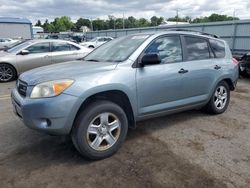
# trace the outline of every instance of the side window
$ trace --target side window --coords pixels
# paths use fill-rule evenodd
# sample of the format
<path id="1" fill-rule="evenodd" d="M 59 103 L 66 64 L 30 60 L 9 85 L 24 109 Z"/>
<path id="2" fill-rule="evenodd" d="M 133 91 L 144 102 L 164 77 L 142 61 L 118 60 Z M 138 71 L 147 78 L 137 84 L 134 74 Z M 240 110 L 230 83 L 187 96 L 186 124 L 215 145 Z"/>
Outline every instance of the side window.
<path id="1" fill-rule="evenodd" d="M 225 56 L 225 46 L 224 42 L 216 40 L 210 39 L 209 40 L 210 44 L 212 49 L 215 54 L 216 58 L 224 58 Z"/>
<path id="2" fill-rule="evenodd" d="M 68 51 L 71 51 L 71 48 L 69 44 L 64 42 L 54 42 L 52 48 L 52 52 Z"/>
<path id="3" fill-rule="evenodd" d="M 50 46 L 49 42 L 44 42 L 46 43 L 37 43 L 32 45 L 25 49 L 29 51 L 29 54 L 40 53 L 46 53 L 50 52 Z"/>
<path id="4" fill-rule="evenodd" d="M 100 38 L 99 37 L 98 42 L 104 42 L 106 40 L 104 38 Z"/>
<path id="5" fill-rule="evenodd" d="M 206 59 L 210 58 L 210 55 L 208 43 L 205 39 L 200 38 L 192 37 L 185 36 L 186 45 L 187 55 L 187 60 L 191 61 L 192 60 L 199 60 Z"/>
<path id="6" fill-rule="evenodd" d="M 161 60 L 161 63 L 171 63 L 178 62 L 182 61 L 182 50 L 180 38 L 179 36 L 165 36 L 167 37 L 162 37 L 155 40 L 144 52 L 145 54 L 149 54 L 156 53 L 160 56 Z"/>
<path id="7" fill-rule="evenodd" d="M 71 44 L 69 44 L 70 46 L 71 51 L 75 51 L 80 50 L 80 48 Z"/>
<path id="8" fill-rule="evenodd" d="M 104 41 L 107 42 L 111 40 L 111 38 L 104 38 Z"/>

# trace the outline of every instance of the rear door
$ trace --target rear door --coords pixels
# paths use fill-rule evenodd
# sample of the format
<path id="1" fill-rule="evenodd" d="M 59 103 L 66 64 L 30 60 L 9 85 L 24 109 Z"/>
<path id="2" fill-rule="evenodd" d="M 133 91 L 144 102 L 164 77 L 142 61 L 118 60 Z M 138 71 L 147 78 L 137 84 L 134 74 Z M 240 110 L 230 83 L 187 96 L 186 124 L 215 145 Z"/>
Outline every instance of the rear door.
<path id="1" fill-rule="evenodd" d="M 192 36 L 186 35 L 188 36 L 183 36 L 184 52 L 184 60 L 182 69 L 185 70 L 181 73 L 183 77 L 183 99 L 185 99 L 187 103 L 192 103 L 201 102 L 208 99 L 212 89 L 214 88 L 214 85 L 218 79 L 220 73 L 216 69 L 216 60 L 214 54 L 211 49 L 208 39 L 201 37 L 196 36 Z"/>
<path id="2" fill-rule="evenodd" d="M 67 42 L 63 42 L 59 41 L 57 42 L 53 42 L 52 45 L 52 54 L 51 52 L 52 58 L 52 63 L 60 63 L 75 60 L 81 57 L 82 56 L 81 53 L 80 48 L 71 44 Z"/>
<path id="3" fill-rule="evenodd" d="M 33 44 L 22 50 L 27 50 L 29 53 L 25 55 L 17 54 L 16 58 L 17 64 L 20 69 L 20 72 L 23 72 L 37 67 L 49 65 L 51 64 L 51 60 L 50 43 L 48 42 L 40 42 Z"/>

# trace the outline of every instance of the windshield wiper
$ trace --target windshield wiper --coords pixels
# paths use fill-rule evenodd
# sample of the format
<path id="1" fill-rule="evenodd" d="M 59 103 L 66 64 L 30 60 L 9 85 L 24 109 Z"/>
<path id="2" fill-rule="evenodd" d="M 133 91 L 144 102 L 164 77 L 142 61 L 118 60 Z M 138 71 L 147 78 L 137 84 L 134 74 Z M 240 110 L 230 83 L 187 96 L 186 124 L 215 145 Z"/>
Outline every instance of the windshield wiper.
<path id="1" fill-rule="evenodd" d="M 86 61 L 99 62 L 99 60 L 94 59 L 90 59 L 88 60 L 84 60 Z"/>

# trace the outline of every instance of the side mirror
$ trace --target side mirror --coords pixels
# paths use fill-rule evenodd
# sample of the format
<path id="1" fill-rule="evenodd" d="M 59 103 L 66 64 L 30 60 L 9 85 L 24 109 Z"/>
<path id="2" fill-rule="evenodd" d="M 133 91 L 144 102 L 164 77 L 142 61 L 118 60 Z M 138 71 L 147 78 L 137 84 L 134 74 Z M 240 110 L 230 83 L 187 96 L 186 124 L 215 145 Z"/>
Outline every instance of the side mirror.
<path id="1" fill-rule="evenodd" d="M 140 63 L 142 67 L 146 65 L 151 65 L 160 64 L 161 62 L 161 60 L 158 54 L 145 54 L 142 58 Z"/>
<path id="2" fill-rule="evenodd" d="M 29 53 L 29 51 L 27 50 L 23 50 L 18 53 L 21 55 L 28 55 Z"/>

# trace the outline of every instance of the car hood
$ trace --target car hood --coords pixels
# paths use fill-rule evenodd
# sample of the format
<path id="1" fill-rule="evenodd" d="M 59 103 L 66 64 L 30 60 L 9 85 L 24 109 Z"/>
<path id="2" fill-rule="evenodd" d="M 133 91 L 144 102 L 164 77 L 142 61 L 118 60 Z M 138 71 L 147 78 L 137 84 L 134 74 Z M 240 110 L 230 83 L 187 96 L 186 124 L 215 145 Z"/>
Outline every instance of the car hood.
<path id="1" fill-rule="evenodd" d="M 25 72 L 24 73 L 20 75 L 19 79 L 25 82 L 29 85 L 31 86 L 44 82 L 53 80 L 66 79 L 77 79 L 77 77 L 87 76 L 89 75 L 112 70 L 116 68 L 117 63 L 101 62 L 76 61 L 72 61 L 70 62 L 62 63 L 38 68 Z"/>
<path id="2" fill-rule="evenodd" d="M 0 57 L 4 57 L 8 55 L 9 55 L 9 53 L 5 51 L 1 50 L 0 51 Z"/>

